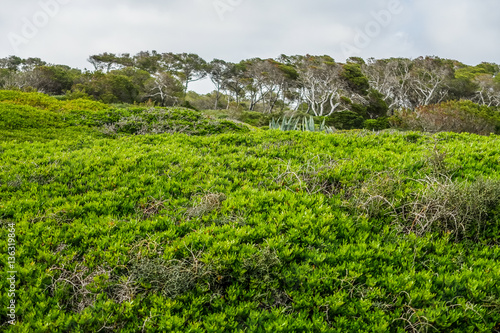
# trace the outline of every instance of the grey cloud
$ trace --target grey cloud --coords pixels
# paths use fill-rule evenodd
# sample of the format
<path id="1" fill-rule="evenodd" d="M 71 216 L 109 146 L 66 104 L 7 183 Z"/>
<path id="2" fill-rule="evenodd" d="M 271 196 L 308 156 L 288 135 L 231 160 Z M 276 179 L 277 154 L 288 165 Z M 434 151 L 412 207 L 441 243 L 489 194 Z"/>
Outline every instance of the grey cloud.
<path id="1" fill-rule="evenodd" d="M 500 4 L 492 0 L 475 1 L 469 0 L 418 1 L 400 0 L 405 11 L 392 17 L 388 25 L 379 27 L 365 45 L 355 44 L 356 40 L 375 20 L 371 13 L 387 9 L 389 2 L 398 0 L 363 0 L 355 1 L 323 0 L 307 1 L 291 0 L 285 1 L 241 0 L 239 5 L 227 7 L 224 13 L 218 12 L 215 5 L 234 3 L 239 1 L 219 0 L 123 0 L 119 1 L 72 0 L 66 5 L 62 6 L 60 12 L 25 45 L 20 45 L 18 55 L 22 57 L 37 56 L 54 63 L 62 63 L 81 68 L 90 66 L 86 61 L 89 55 L 103 52 L 134 53 L 143 50 L 156 50 L 160 52 L 194 52 L 207 59 L 220 58 L 235 61 L 252 57 L 275 57 L 282 53 L 291 54 L 328 54 L 340 61 L 346 60 L 341 45 L 352 45 L 356 50 L 355 55 L 366 58 L 377 57 L 434 55 L 452 58 L 472 64 L 484 61 L 498 61 L 499 47 L 495 41 L 499 39 L 498 16 Z M 14 53 L 7 37 L 10 32 L 20 33 L 23 23 L 23 16 L 29 18 L 40 9 L 39 1 L 4 0 L 3 8 L 0 14 L 0 58 Z"/>

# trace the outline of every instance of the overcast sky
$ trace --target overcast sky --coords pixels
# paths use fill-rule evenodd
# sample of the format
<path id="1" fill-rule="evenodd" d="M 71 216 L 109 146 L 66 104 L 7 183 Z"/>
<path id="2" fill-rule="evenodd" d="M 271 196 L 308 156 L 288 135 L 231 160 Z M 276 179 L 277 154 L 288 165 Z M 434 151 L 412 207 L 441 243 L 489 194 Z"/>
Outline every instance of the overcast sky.
<path id="1" fill-rule="evenodd" d="M 459 60 L 472 66 L 484 61 L 500 63 L 500 0 L 354 0 L 350 1 L 330 0 L 98 0 L 3 0 L 0 15 L 0 58 L 12 55 L 23 57 L 39 57 L 50 63 L 65 64 L 74 67 L 92 69 L 86 60 L 89 55 L 106 52 L 135 54 L 140 51 L 153 50 L 160 52 L 190 52 L 198 54 L 208 61 L 217 58 L 235 62 L 254 57 L 268 58 L 286 54 L 328 54 L 341 63 L 349 56 L 359 56 L 365 58 L 410 57 L 430 55 Z"/>

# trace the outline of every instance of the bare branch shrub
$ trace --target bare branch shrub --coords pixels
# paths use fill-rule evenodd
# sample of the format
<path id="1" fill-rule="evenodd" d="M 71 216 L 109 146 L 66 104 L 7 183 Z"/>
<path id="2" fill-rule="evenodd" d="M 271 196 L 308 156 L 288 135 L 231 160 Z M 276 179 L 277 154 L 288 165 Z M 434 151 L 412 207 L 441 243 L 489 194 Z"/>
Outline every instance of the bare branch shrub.
<path id="1" fill-rule="evenodd" d="M 150 218 L 155 215 L 159 214 L 160 211 L 165 208 L 165 206 L 166 200 L 161 199 L 156 199 L 152 197 L 150 197 L 147 202 L 143 204 L 139 204 L 136 208 L 136 210 L 137 214 L 142 218 L 140 219 L 146 220 Z"/>
<path id="2" fill-rule="evenodd" d="M 292 167 L 290 160 L 287 164 L 279 165 L 278 174 L 274 181 L 278 184 L 285 187 L 291 191 L 305 190 L 309 194 L 322 193 L 329 196 L 339 192 L 341 189 L 341 183 L 328 179 L 327 175 L 328 171 L 332 170 L 336 167 L 338 162 L 328 157 L 325 158 L 318 155 L 308 160 L 303 164 L 297 167 Z"/>
<path id="3" fill-rule="evenodd" d="M 391 216 L 394 223 L 407 233 L 414 233 L 420 236 L 430 232 L 440 232 L 453 234 L 457 241 L 466 238 L 476 238 L 484 235 L 485 230 L 494 222 L 494 213 L 500 204 L 500 180 L 480 179 L 473 182 L 464 182 L 454 181 L 446 175 L 428 176 L 421 180 L 405 179 L 398 175 L 387 173 L 385 174 L 378 174 L 362 184 L 350 201 L 350 206 L 355 209 L 361 209 L 367 217 L 386 216 Z M 416 189 L 403 196 L 406 182 L 418 183 Z"/>
<path id="4" fill-rule="evenodd" d="M 136 261 L 131 268 L 131 275 L 134 280 L 142 281 L 150 285 L 150 290 L 157 292 L 161 292 L 164 296 L 173 298 L 194 288 L 197 282 L 214 274 L 212 267 L 200 260 L 201 252 L 195 253 L 192 252 L 192 257 L 180 260 L 175 259 L 167 261 L 162 258 L 143 258 Z"/>
<path id="5" fill-rule="evenodd" d="M 395 197 L 394 193 L 401 190 L 404 185 L 403 179 L 401 175 L 390 169 L 389 171 L 377 173 L 359 186 L 358 188 L 353 191 L 353 194 L 350 200 L 350 204 L 355 210 L 360 210 L 368 217 L 374 217 L 384 215 L 391 215 L 396 219 L 398 215 L 396 208 L 400 201 Z"/>
<path id="6" fill-rule="evenodd" d="M 433 133 L 447 131 L 460 133 L 463 132 L 474 133 L 482 135 L 488 135 L 495 132 L 499 122 L 498 117 L 485 107 L 478 106 L 469 101 L 452 101 L 434 105 L 419 106 L 413 111 L 406 109 L 400 110 L 397 115 L 403 127 L 412 130 L 421 130 Z"/>
<path id="7" fill-rule="evenodd" d="M 271 268 L 282 265 L 277 254 L 277 253 L 268 247 L 264 247 L 250 257 L 243 260 L 243 268 L 252 275 L 257 276 L 260 280 L 264 282 L 268 281 L 272 279 Z"/>
<path id="8" fill-rule="evenodd" d="M 89 268 L 81 264 L 77 264 L 74 270 L 68 270 L 64 268 L 53 267 L 49 271 L 59 271 L 58 277 L 52 275 L 52 282 L 49 288 L 53 294 L 62 293 L 68 297 L 58 299 L 64 300 L 63 306 L 69 307 L 71 310 L 79 313 L 89 306 L 93 306 L 98 296 L 101 292 L 99 286 L 99 278 L 106 280 L 108 280 L 110 276 L 111 270 L 99 266 L 94 271 L 90 271 Z"/>
<path id="9" fill-rule="evenodd" d="M 448 178 L 444 180 L 438 178 L 428 177 L 420 182 L 425 186 L 413 195 L 413 199 L 404 206 L 404 219 L 411 223 L 407 231 L 422 235 L 428 232 L 439 232 L 452 233 L 458 240 L 473 235 L 480 236 L 491 221 L 492 212 L 500 203 L 500 181 L 480 179 L 473 182 L 456 182 Z"/>
<path id="10" fill-rule="evenodd" d="M 203 194 L 199 194 L 195 195 L 193 204 L 186 212 L 187 218 L 200 217 L 220 208 L 223 201 L 227 199 L 226 195 L 222 193 L 209 193 Z"/>

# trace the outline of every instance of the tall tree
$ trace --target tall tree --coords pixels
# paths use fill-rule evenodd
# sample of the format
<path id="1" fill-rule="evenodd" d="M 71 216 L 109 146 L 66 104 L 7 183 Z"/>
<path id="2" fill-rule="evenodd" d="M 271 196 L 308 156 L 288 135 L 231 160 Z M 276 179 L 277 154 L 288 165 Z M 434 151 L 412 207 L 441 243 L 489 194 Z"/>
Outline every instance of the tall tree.
<path id="1" fill-rule="evenodd" d="M 92 55 L 88 58 L 88 62 L 90 62 L 94 67 L 96 71 L 101 70 L 101 71 L 105 71 L 106 73 L 110 72 L 113 68 L 113 66 L 117 64 L 119 56 L 118 56 L 113 53 L 108 53 L 107 52 L 100 54 L 96 55 Z"/>
<path id="2" fill-rule="evenodd" d="M 297 71 L 299 75 L 298 79 L 301 85 L 303 95 L 309 106 L 309 110 L 313 112 L 315 116 L 325 116 L 330 115 L 337 110 L 340 105 L 340 98 L 345 87 L 345 82 L 341 77 L 342 66 L 338 65 L 330 56 L 314 56 L 306 55 L 297 59 Z"/>
<path id="3" fill-rule="evenodd" d="M 223 88 L 227 91 L 229 95 L 233 97 L 237 104 L 239 104 L 242 97 L 244 97 L 244 90 L 246 82 L 245 71 L 245 65 L 241 62 L 237 64 L 231 63 L 227 63 L 228 67 L 225 73 L 225 78 Z M 227 108 L 229 108 L 230 100 L 228 100 Z"/>
<path id="4" fill-rule="evenodd" d="M 365 65 L 361 67 L 366 76 L 371 87 L 381 93 L 383 99 L 388 106 L 389 110 L 393 110 L 401 108 L 411 108 L 410 93 L 410 86 L 412 63 L 411 59 L 401 58 L 396 58 L 376 60 L 370 57 Z"/>
<path id="5" fill-rule="evenodd" d="M 475 97 L 474 96 L 473 101 L 479 104 L 489 106 L 500 106 L 500 79 L 490 74 L 480 74 L 475 77 L 474 80 L 478 87 Z"/>
<path id="6" fill-rule="evenodd" d="M 19 57 L 15 56 L 11 56 L 4 58 L 0 58 L 0 68 L 5 69 L 12 71 L 16 71 L 19 70 L 20 65 L 23 63 L 23 59 Z"/>
<path id="7" fill-rule="evenodd" d="M 136 54 L 133 58 L 133 62 L 135 67 L 142 70 L 149 72 L 151 74 L 159 73 L 162 69 L 161 63 L 162 59 L 162 55 L 154 50 L 150 52 L 148 51 L 142 51 Z"/>
<path id="8" fill-rule="evenodd" d="M 219 106 L 219 102 L 221 95 L 221 91 L 224 87 L 228 78 L 228 73 L 230 69 L 230 64 L 220 59 L 213 59 L 207 66 L 206 70 L 209 77 L 215 87 L 216 96 L 215 101 L 214 109 L 217 110 Z"/>
<path id="9" fill-rule="evenodd" d="M 438 103 L 446 99 L 448 91 L 447 80 L 454 78 L 454 72 L 450 62 L 444 60 L 436 57 L 419 57 L 413 61 L 413 68 L 410 83 L 412 91 L 413 106 L 426 105 Z"/>
<path id="10" fill-rule="evenodd" d="M 164 53 L 162 56 L 162 64 L 166 70 L 177 76 L 184 86 L 184 96 L 187 92 L 189 83 L 205 78 L 207 75 L 207 65 L 206 61 L 196 54 L 190 53 L 181 53 L 177 54 L 171 53 Z"/>

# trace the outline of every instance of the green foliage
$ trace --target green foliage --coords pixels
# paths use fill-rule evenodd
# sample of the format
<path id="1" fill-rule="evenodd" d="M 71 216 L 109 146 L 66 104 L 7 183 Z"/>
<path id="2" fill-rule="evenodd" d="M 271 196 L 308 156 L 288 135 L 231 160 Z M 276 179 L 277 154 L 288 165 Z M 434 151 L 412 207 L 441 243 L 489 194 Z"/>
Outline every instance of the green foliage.
<path id="1" fill-rule="evenodd" d="M 0 103 L 0 130 L 13 130 L 25 128 L 46 128 L 53 127 L 58 128 L 67 126 L 64 122 L 62 116 L 56 113 L 39 109 L 34 107 L 21 105 Z"/>
<path id="2" fill-rule="evenodd" d="M 336 112 L 329 116 L 326 124 L 330 126 L 334 126 L 335 128 L 343 130 L 358 129 L 363 128 L 364 118 L 358 114 L 354 112 L 346 110 L 344 111 Z"/>
<path id="3" fill-rule="evenodd" d="M 187 100 L 182 103 L 181 107 L 186 108 L 197 111 L 199 110 L 188 101 Z"/>
<path id="4" fill-rule="evenodd" d="M 355 62 L 351 62 L 344 65 L 343 68 L 342 77 L 346 80 L 348 84 L 353 90 L 362 94 L 367 94 L 370 87 L 368 80 L 361 70 L 361 65 Z"/>
<path id="5" fill-rule="evenodd" d="M 330 135 L 306 131 L 245 131 L 205 136 L 189 136 L 183 133 L 105 137 L 77 134 L 76 129 L 122 123 L 126 132 L 139 133 L 145 125 L 150 129 L 159 124 L 189 124 L 189 131 L 212 134 L 225 125 L 188 109 L 134 107 L 115 109 L 52 112 L 39 107 L 15 105 L 1 111 L 4 126 L 18 128 L 0 142 L 0 247 L 6 249 L 10 227 L 16 223 L 17 324 L 2 326 L 5 332 L 189 331 L 310 332 L 397 332 L 426 330 L 466 332 L 494 332 L 500 323 L 499 254 L 500 189 L 500 137 L 447 133 L 345 131 Z M 9 290 L 6 270 L 0 272 L 0 289 Z M 42 133 L 58 130 L 66 134 L 51 140 Z M 14 137 L 37 136 L 36 130 L 41 139 L 31 143 Z M 0 293 L 0 304 L 11 302 L 7 293 Z M 5 310 L 0 319 L 7 322 Z"/>
<path id="6" fill-rule="evenodd" d="M 141 134 L 184 133 L 190 135 L 208 135 L 232 132 L 248 132 L 249 130 L 246 126 L 240 125 L 230 121 L 220 120 L 216 120 L 204 117 L 199 113 L 192 110 L 179 108 L 151 108 L 123 116 L 114 121 L 105 121 L 102 130 L 106 135 L 123 134 Z M 114 112 L 108 115 L 113 116 Z"/>
<path id="7" fill-rule="evenodd" d="M 73 126 L 65 127 L 65 123 L 60 126 L 62 127 L 47 127 L 42 130 L 38 127 L 30 128 L 23 127 L 20 129 L 0 129 L 0 141 L 9 142 L 9 141 L 26 142 L 46 142 L 54 140 L 61 140 L 65 141 L 70 140 L 76 142 L 80 140 L 86 140 L 100 138 L 104 138 L 103 134 L 89 129 L 85 127 L 78 126 Z"/>
<path id="8" fill-rule="evenodd" d="M 66 111 L 101 111 L 110 109 L 109 106 L 100 102 L 91 100 L 78 98 L 79 99 L 74 99 L 66 101 L 61 103 L 61 110 Z"/>
<path id="9" fill-rule="evenodd" d="M 470 80 L 474 79 L 477 75 L 488 73 L 486 69 L 485 68 L 477 67 L 468 66 L 457 69 L 455 72 L 455 78 L 460 79 L 465 79 Z"/>
<path id="10" fill-rule="evenodd" d="M 17 135 L 24 140 L 25 135 L 21 133 L 16 134 L 12 131 L 28 128 L 38 128 L 51 129 L 53 134 L 46 136 L 35 135 L 41 139 L 51 137 L 56 133 L 52 130 L 59 128 L 74 127 L 99 128 L 104 135 L 126 134 L 154 134 L 182 132 L 191 135 L 207 135 L 231 132 L 249 132 L 248 127 L 229 121 L 214 120 L 209 117 L 204 117 L 199 113 L 188 109 L 176 108 L 165 109 L 159 108 L 111 108 L 105 104 L 87 99 L 80 99 L 63 101 L 38 93 L 28 93 L 8 91 L 0 91 L 0 121 L 0 130 L 9 130 L 4 134 L 12 138 Z M 64 132 L 58 131 L 63 137 L 74 129 Z M 94 136 L 98 134 L 88 129 L 88 134 Z"/>
<path id="11" fill-rule="evenodd" d="M 464 66 L 456 70 L 455 71 L 455 77 L 458 79 L 465 79 L 472 80 L 477 76 L 483 74 L 488 74 L 495 75 L 499 70 L 499 66 L 496 64 L 484 62 L 476 66 Z"/>
<path id="12" fill-rule="evenodd" d="M 79 82 L 74 85 L 72 89 L 73 91 L 82 92 L 98 101 L 105 103 L 131 103 L 140 101 L 139 96 L 142 82 L 135 82 L 130 76 L 124 75 L 118 71 L 105 74 L 101 72 L 87 73 L 80 78 Z"/>
<path id="13" fill-rule="evenodd" d="M 366 112 L 369 117 L 373 119 L 374 118 L 382 117 L 387 116 L 389 109 L 387 104 L 383 99 L 383 95 L 379 92 L 375 90 L 371 90 L 368 95 L 369 99 L 369 103 L 366 108 Z"/>
<path id="14" fill-rule="evenodd" d="M 109 109 L 109 106 L 103 103 L 81 98 L 64 101 L 60 101 L 54 97 L 51 97 L 45 94 L 34 92 L 29 92 L 31 93 L 16 91 L 0 90 L 0 102 L 6 104 L 11 104 L 35 107 L 43 110 L 56 112 L 79 111 L 87 110 L 92 111 L 104 110 Z"/>
<path id="15" fill-rule="evenodd" d="M 267 116 L 259 112 L 246 111 L 242 111 L 238 113 L 235 119 L 251 125 L 256 127 L 261 126 L 267 125 L 269 121 L 268 116 Z"/>
<path id="16" fill-rule="evenodd" d="M 399 224 L 401 230 L 421 236 L 427 233 L 438 232 L 442 234 L 451 235 L 457 240 L 469 239 L 475 241 L 482 241 L 489 240 L 492 234 L 497 234 L 500 203 L 500 179 L 485 179 L 480 177 L 472 181 L 456 179 L 453 175 L 457 172 L 456 167 L 451 167 L 449 161 L 453 156 L 439 149 L 436 142 L 431 152 L 423 156 L 424 175 L 420 175 L 415 178 L 406 176 L 400 172 L 393 171 L 380 173 L 367 180 L 351 194 L 350 204 L 357 209 L 363 209 L 368 216 L 387 216 L 395 224 Z M 415 134 L 409 134 L 406 138 L 407 142 L 416 143 L 423 137 Z"/>
<path id="17" fill-rule="evenodd" d="M 363 124 L 363 128 L 370 130 L 378 131 L 390 128 L 391 126 L 389 121 L 387 117 L 379 117 L 381 118 L 373 119 L 369 119 L 365 120 Z"/>
<path id="18" fill-rule="evenodd" d="M 48 96 L 45 94 L 33 92 L 29 93 L 19 91 L 5 90 L 0 90 L 0 102 L 21 105 L 25 105 L 39 108 L 51 111 L 55 111 L 60 110 L 61 104 L 56 98 Z"/>

